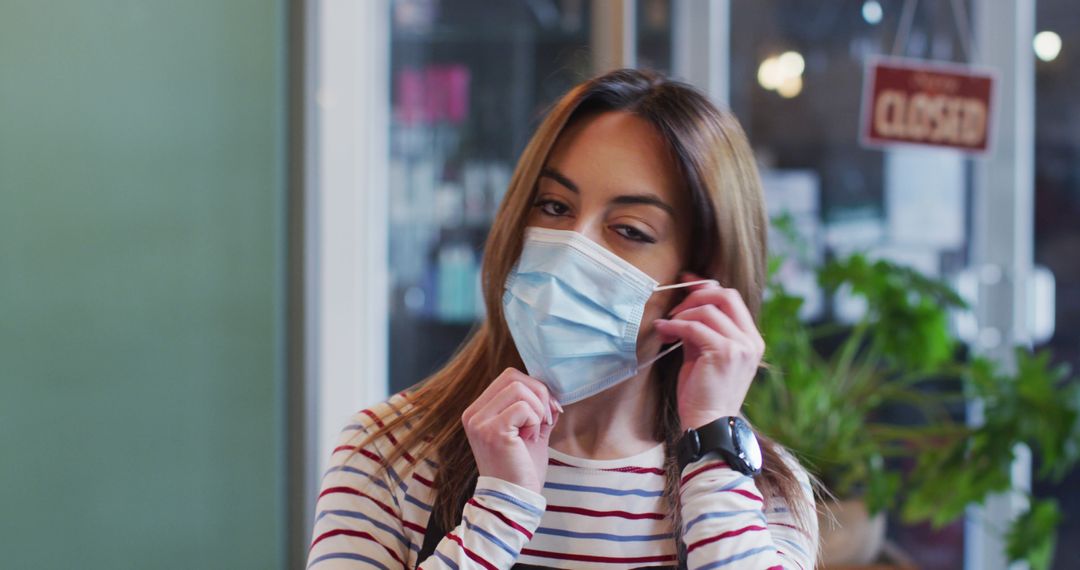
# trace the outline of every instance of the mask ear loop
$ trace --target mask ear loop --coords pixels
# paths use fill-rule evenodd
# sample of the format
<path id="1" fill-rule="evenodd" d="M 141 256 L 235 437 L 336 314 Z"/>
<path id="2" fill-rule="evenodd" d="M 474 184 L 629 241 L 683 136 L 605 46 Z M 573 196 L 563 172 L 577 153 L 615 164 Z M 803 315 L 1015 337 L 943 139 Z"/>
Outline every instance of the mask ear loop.
<path id="1" fill-rule="evenodd" d="M 635 371 L 639 371 L 650 366 L 668 354 L 683 346 L 684 341 L 680 340 L 678 342 L 670 346 L 645 362 L 637 366 Z M 712 279 L 706 279 L 695 281 L 661 286 L 654 288 L 654 292 L 666 290 L 706 284 L 713 284 L 720 285 L 719 281 Z"/>
<path id="2" fill-rule="evenodd" d="M 681 339 L 678 342 L 670 346 L 645 362 L 639 365 L 635 368 L 635 372 L 639 371 L 650 366 L 668 354 L 681 347 L 684 343 Z"/>
<path id="3" fill-rule="evenodd" d="M 706 279 L 702 280 L 661 286 L 654 288 L 654 292 L 697 285 L 712 284 L 720 285 L 719 281 L 712 279 Z"/>

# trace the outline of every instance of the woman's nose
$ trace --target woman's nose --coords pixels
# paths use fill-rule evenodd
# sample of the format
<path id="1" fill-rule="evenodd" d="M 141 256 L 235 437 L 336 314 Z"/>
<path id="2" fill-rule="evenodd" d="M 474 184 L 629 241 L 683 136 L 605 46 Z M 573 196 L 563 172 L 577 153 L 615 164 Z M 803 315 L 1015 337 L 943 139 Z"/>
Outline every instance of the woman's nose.
<path id="1" fill-rule="evenodd" d="M 572 230 L 583 235 L 589 239 L 597 243 L 603 244 L 603 224 L 596 220 L 589 220 L 582 216 L 577 221 Z"/>

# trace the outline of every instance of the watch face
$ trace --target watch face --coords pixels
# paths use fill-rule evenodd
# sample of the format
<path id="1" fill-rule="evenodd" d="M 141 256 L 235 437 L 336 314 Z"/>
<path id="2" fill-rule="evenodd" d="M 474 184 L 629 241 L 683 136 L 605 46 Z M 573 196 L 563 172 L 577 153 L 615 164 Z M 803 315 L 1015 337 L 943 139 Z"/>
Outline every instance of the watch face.
<path id="1" fill-rule="evenodd" d="M 755 471 L 760 469 L 762 465 L 762 457 L 760 448 L 756 437 L 748 424 L 740 419 L 736 417 L 733 423 L 732 434 L 736 447 L 746 464 Z"/>

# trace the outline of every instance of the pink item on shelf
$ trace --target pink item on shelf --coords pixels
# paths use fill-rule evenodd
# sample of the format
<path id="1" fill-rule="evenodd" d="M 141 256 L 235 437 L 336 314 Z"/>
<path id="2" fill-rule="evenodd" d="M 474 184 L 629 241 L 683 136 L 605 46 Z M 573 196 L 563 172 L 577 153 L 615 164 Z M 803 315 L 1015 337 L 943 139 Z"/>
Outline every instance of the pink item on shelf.
<path id="1" fill-rule="evenodd" d="M 446 117 L 451 123 L 460 124 L 467 119 L 469 107 L 469 91 L 470 73 L 468 67 L 458 64 L 445 67 L 444 78 L 446 85 Z"/>
<path id="2" fill-rule="evenodd" d="M 439 121 L 445 121 L 455 124 L 463 123 L 468 118 L 470 72 L 466 65 L 459 64 L 429 66 L 422 69 L 406 68 L 397 72 L 397 98 L 395 102 L 395 112 L 397 120 L 406 125 L 427 124 Z"/>
<path id="3" fill-rule="evenodd" d="M 397 119 L 404 124 L 410 125 L 429 121 L 426 106 L 425 73 L 417 69 L 407 68 L 398 71 L 397 76 L 398 97 L 395 103 Z"/>
<path id="4" fill-rule="evenodd" d="M 424 104 L 425 118 L 431 122 L 442 121 L 445 117 L 445 98 L 446 86 L 444 67 L 435 65 L 424 68 Z"/>

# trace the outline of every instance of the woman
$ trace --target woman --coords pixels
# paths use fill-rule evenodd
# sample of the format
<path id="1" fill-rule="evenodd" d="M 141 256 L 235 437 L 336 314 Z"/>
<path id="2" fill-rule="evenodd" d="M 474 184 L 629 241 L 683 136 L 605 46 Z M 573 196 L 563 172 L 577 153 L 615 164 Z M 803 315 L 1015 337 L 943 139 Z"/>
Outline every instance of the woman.
<path id="1" fill-rule="evenodd" d="M 782 447 L 749 430 L 739 412 L 766 347 L 754 323 L 764 286 L 767 223 L 759 179 L 746 138 L 734 118 L 688 86 L 645 71 L 618 70 L 578 85 L 554 105 L 525 149 L 489 235 L 482 269 L 486 319 L 448 364 L 417 387 L 358 414 L 343 432 L 319 496 L 309 568 L 426 568 L 813 568 L 819 537 L 809 476 Z"/>

